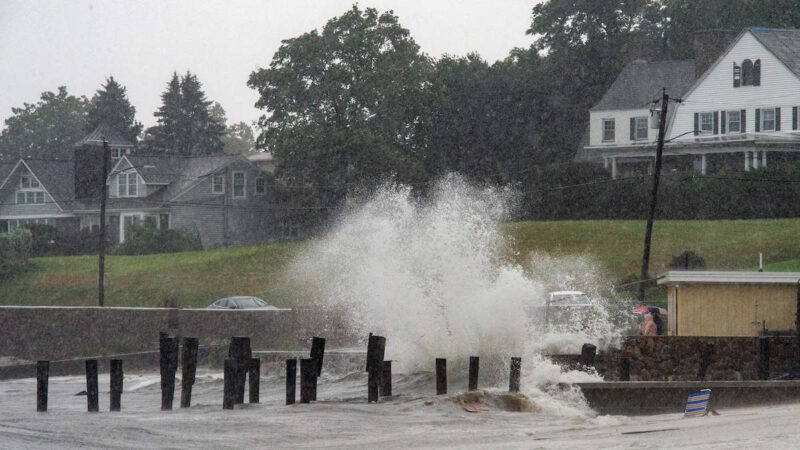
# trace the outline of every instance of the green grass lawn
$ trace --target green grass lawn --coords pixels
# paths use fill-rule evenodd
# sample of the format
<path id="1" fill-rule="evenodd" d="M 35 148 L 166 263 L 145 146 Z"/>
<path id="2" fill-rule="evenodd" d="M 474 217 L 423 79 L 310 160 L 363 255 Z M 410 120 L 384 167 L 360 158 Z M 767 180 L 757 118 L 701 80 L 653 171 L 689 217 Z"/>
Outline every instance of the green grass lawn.
<path id="1" fill-rule="evenodd" d="M 301 286 L 294 285 L 282 275 L 304 243 L 281 243 L 252 247 L 142 256 L 109 256 L 106 267 L 106 305 L 111 306 L 158 306 L 171 305 L 203 307 L 222 296 L 235 294 L 259 296 L 278 307 L 304 302 Z M 763 252 L 769 270 L 800 270 L 800 219 L 721 221 L 657 221 L 654 228 L 651 272 L 656 273 L 664 269 L 672 256 L 688 249 L 694 250 L 704 257 L 709 269 L 732 269 L 757 270 L 759 252 Z M 503 232 L 511 238 L 513 254 L 508 257 L 526 267 L 532 251 L 540 251 L 558 254 L 589 254 L 605 267 L 614 282 L 638 277 L 643 241 L 644 221 L 561 221 L 557 222 L 519 222 L 502 225 Z M 96 305 L 97 258 L 93 256 L 33 258 L 31 271 L 0 284 L 0 305 Z M 656 302 L 662 296 L 654 292 Z"/>

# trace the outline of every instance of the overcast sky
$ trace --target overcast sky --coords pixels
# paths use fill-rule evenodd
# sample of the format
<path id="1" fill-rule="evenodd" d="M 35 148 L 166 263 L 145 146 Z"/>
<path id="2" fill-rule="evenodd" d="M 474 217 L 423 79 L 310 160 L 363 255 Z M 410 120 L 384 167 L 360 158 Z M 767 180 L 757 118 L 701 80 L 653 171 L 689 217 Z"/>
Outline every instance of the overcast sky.
<path id="1" fill-rule="evenodd" d="M 346 11 L 353 4 L 351 0 L 193 1 L 144 1 L 80 0 L 66 1 L 0 0 L 0 122 L 11 116 L 11 107 L 37 102 L 41 92 L 66 85 L 70 94 L 92 96 L 107 76 L 112 75 L 127 88 L 129 97 L 137 111 L 137 119 L 147 126 L 155 124 L 153 113 L 160 103 L 160 96 L 173 71 L 184 72 L 188 69 L 199 76 L 209 99 L 220 102 L 226 111 L 229 122 L 254 121 L 261 113 L 253 105 L 257 98 L 256 92 L 246 86 L 247 77 L 254 69 L 267 66 L 282 40 L 323 26 L 327 20 Z M 425 53 L 435 57 L 445 54 L 464 55 L 474 50 L 491 62 L 506 56 L 512 47 L 528 47 L 533 39 L 525 34 L 535 0 L 371 0 L 358 3 L 362 8 L 370 6 L 383 11 L 392 9 Z"/>

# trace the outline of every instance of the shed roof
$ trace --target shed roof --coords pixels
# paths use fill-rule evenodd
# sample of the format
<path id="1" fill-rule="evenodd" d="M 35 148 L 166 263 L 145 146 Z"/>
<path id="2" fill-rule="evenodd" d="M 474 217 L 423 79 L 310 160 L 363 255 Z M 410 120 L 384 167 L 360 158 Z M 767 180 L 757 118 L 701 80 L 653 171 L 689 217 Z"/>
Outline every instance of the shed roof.
<path id="1" fill-rule="evenodd" d="M 669 271 L 658 278 L 657 284 L 662 285 L 676 284 L 680 283 L 687 284 L 797 284 L 800 280 L 800 272 L 764 272 L 742 271 Z"/>
<path id="2" fill-rule="evenodd" d="M 593 111 L 637 109 L 647 108 L 654 99 L 660 98 L 662 88 L 666 87 L 671 96 L 680 97 L 691 87 L 695 79 L 695 63 L 693 59 L 650 62 L 639 60 L 632 62 L 625 66 L 598 104 L 590 109 Z"/>

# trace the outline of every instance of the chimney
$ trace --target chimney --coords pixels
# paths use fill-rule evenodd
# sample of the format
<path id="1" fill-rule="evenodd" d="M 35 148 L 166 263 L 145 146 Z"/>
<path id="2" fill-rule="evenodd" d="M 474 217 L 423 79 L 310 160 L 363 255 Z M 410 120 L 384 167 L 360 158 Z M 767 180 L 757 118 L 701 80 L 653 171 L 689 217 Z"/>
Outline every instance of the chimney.
<path id="1" fill-rule="evenodd" d="M 694 32 L 693 43 L 693 48 L 695 64 L 695 78 L 700 77 L 717 59 L 728 47 L 738 34 L 735 30 L 712 29 L 710 30 L 701 30 Z"/>

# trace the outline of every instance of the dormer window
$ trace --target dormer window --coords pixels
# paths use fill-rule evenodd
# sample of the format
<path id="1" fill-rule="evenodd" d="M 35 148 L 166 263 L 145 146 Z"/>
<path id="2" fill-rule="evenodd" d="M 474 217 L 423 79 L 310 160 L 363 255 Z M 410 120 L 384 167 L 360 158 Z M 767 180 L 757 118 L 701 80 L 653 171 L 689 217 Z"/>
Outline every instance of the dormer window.
<path id="1" fill-rule="evenodd" d="M 138 175 L 134 172 L 132 173 L 119 173 L 117 181 L 118 193 L 118 197 L 138 197 Z"/>
<path id="2" fill-rule="evenodd" d="M 122 148 L 112 148 L 110 149 L 111 155 L 111 159 L 113 160 L 117 160 L 128 154 L 128 149 Z"/>
<path id="3" fill-rule="evenodd" d="M 28 175 L 22 175 L 20 179 L 19 189 L 16 194 L 16 199 L 18 204 L 44 204 L 44 193 L 39 182 L 32 176 Z"/>

